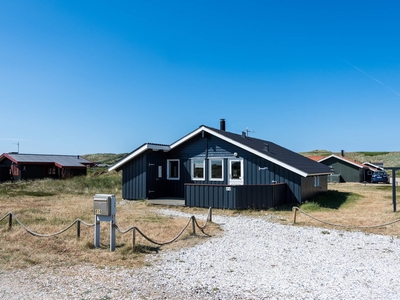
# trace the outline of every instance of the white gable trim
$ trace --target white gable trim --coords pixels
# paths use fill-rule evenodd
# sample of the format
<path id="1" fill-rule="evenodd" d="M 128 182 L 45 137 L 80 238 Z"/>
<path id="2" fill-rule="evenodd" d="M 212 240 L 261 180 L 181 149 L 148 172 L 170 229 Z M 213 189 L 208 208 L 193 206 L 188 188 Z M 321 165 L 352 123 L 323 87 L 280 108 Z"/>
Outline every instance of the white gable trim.
<path id="1" fill-rule="evenodd" d="M 204 131 L 209 133 L 236 146 L 267 160 L 273 163 L 283 167 L 291 171 L 304 177 L 307 177 L 309 174 L 282 162 L 262 153 L 242 144 L 226 137 L 206 127 L 202 126 L 201 127 L 193 132 L 182 139 L 171 145 L 171 149 L 186 141 L 195 135 L 199 133 L 204 130 Z"/>
<path id="2" fill-rule="evenodd" d="M 271 162 L 295 173 L 301 176 L 306 177 L 312 175 L 318 175 L 316 174 L 309 174 L 296 168 L 292 166 L 275 159 L 261 152 L 255 150 L 238 142 L 216 132 L 211 129 L 204 126 L 200 126 L 200 127 L 182 138 L 175 142 L 169 146 L 165 145 L 146 144 L 141 147 L 114 165 L 109 168 L 108 171 L 113 171 L 140 154 L 149 149 L 158 150 L 162 150 L 167 152 L 177 147 L 195 136 L 203 131 L 211 134 L 229 143 L 245 150 L 258 156 Z M 320 175 L 327 175 L 324 172 L 323 174 L 317 174 Z"/>
<path id="3" fill-rule="evenodd" d="M 144 145 L 121 160 L 109 168 L 108 171 L 111 171 L 116 169 L 123 165 L 127 162 L 144 152 L 150 149 L 151 150 L 157 151 L 159 150 L 168 151 L 170 150 L 170 146 L 165 145 L 145 144 Z"/>

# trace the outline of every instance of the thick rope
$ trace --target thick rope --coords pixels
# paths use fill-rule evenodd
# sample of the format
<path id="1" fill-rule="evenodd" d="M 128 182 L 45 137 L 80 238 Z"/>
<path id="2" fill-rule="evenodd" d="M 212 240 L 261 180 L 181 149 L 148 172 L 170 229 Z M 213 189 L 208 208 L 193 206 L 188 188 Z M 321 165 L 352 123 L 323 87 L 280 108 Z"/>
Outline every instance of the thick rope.
<path id="1" fill-rule="evenodd" d="M 207 218 L 204 225 L 202 226 L 199 225 L 195 217 L 193 216 L 189 219 L 187 223 L 181 231 L 174 238 L 169 241 L 165 242 L 158 242 L 150 238 L 146 235 L 138 228 L 135 226 L 131 227 L 124 231 L 119 229 L 119 228 L 116 224 L 114 225 L 118 232 L 124 234 L 132 230 L 136 230 L 140 234 L 148 241 L 157 245 L 164 245 L 172 243 L 178 239 L 182 235 L 189 225 L 191 221 L 199 228 L 204 235 L 211 237 L 210 235 L 204 232 L 205 227 L 206 228 L 210 214 L 211 214 L 211 209 L 210 207 Z M 2 218 L 0 220 L 1 221 L 10 215 L 15 218 L 15 219 L 26 231 L 32 235 L 39 237 L 50 237 L 58 235 L 68 230 L 79 221 L 80 222 L 87 226 L 95 226 L 95 224 L 90 224 L 83 221 L 79 219 L 76 220 L 64 229 L 58 232 L 51 234 L 41 234 L 34 232 L 29 229 L 11 212 L 9 212 Z"/>
<path id="2" fill-rule="evenodd" d="M 7 217 L 7 216 L 11 215 L 20 225 L 23 228 L 29 233 L 34 236 L 41 237 L 50 237 L 58 235 L 63 233 L 69 229 L 78 222 L 80 222 L 85 225 L 88 226 L 93 226 L 96 224 L 90 224 L 85 222 L 80 219 L 77 219 L 72 223 L 64 229 L 58 232 L 51 234 L 41 234 L 34 232 L 26 227 L 12 212 L 10 212 L 7 214 L 1 219 L 0 220 L 1 221 Z"/>
<path id="3" fill-rule="evenodd" d="M 356 228 L 374 228 L 387 226 L 395 223 L 400 221 L 400 219 L 390 222 L 378 225 L 366 226 L 345 225 L 341 224 L 336 224 L 324 221 L 312 216 L 299 208 L 300 207 L 293 207 L 292 210 L 297 210 L 302 213 L 311 218 L 317 221 L 328 225 L 341 227 Z"/>

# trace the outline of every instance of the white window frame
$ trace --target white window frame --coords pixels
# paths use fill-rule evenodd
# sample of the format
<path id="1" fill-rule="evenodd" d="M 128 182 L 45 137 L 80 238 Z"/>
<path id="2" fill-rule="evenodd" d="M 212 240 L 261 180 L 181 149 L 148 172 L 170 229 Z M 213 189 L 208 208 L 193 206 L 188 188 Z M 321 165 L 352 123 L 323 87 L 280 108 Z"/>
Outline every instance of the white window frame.
<path id="1" fill-rule="evenodd" d="M 167 180 L 180 180 L 180 160 L 178 159 L 168 159 L 167 162 Z M 170 173 L 171 169 L 170 171 L 171 162 L 178 162 L 178 176 L 176 177 L 170 177 Z"/>
<path id="2" fill-rule="evenodd" d="M 209 161 L 209 180 L 212 181 L 224 181 L 224 159 L 222 158 L 210 158 Z M 212 175 L 212 162 L 214 161 L 220 161 L 222 162 L 221 166 L 222 170 L 222 177 L 220 178 L 213 178 Z"/>
<path id="3" fill-rule="evenodd" d="M 205 164 L 205 159 L 201 158 L 194 158 L 192 159 L 191 160 L 191 177 L 193 181 L 204 181 L 205 179 L 205 171 L 206 173 Z M 195 163 L 196 162 L 202 162 L 203 172 L 203 177 L 194 177 Z"/>
<path id="4" fill-rule="evenodd" d="M 233 185 L 243 185 L 244 183 L 244 163 L 242 159 L 230 159 L 229 162 L 229 175 L 228 184 Z M 232 163 L 234 162 L 240 162 L 241 166 L 241 171 L 240 169 L 241 175 L 239 178 L 232 178 Z"/>

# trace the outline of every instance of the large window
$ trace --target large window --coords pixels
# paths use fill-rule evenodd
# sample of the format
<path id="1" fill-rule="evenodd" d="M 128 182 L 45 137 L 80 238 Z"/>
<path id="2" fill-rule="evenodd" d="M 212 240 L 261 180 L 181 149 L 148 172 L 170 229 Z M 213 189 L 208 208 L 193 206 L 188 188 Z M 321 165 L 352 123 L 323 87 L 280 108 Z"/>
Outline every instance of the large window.
<path id="1" fill-rule="evenodd" d="M 203 159 L 194 159 L 191 161 L 192 169 L 191 167 L 191 172 L 192 180 L 204 180 L 205 178 L 205 160 Z"/>
<path id="2" fill-rule="evenodd" d="M 209 162 L 210 176 L 210 180 L 213 181 L 222 181 L 224 180 L 223 167 L 223 159 L 210 159 Z"/>
<path id="3" fill-rule="evenodd" d="M 180 178 L 180 163 L 179 159 L 169 159 L 171 160 L 167 160 L 167 179 L 172 180 L 179 180 Z"/>

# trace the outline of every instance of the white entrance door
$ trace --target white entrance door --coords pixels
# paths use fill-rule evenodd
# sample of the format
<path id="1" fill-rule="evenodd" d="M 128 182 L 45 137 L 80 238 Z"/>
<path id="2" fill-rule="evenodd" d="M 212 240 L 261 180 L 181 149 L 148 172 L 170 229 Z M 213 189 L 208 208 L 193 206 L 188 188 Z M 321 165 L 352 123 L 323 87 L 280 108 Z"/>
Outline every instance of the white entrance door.
<path id="1" fill-rule="evenodd" d="M 229 184 L 232 185 L 243 185 L 244 181 L 243 180 L 243 161 L 240 159 L 230 159 L 229 162 Z"/>

